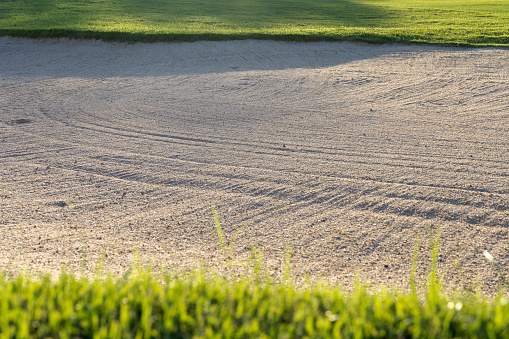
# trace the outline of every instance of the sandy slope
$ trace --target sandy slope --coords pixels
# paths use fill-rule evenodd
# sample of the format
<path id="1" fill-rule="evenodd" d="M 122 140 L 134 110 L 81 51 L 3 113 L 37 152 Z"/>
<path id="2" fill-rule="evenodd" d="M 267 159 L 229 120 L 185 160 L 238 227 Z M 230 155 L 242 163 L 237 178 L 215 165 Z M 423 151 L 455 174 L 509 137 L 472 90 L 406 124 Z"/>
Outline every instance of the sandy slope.
<path id="1" fill-rule="evenodd" d="M 207 263 L 215 265 L 222 260 L 214 239 L 211 206 L 216 206 L 228 237 L 248 223 L 235 244 L 237 258 L 247 255 L 251 244 L 263 250 L 268 269 L 279 276 L 285 246 L 293 245 L 293 273 L 298 276 L 327 277 L 348 285 L 356 273 L 363 279 L 404 285 L 408 279 L 414 243 L 418 233 L 423 233 L 418 272 L 424 278 L 429 261 L 425 228 L 429 226 L 443 230 L 439 266 L 449 284 L 471 284 L 477 276 L 486 290 L 498 285 L 498 277 L 481 253 L 487 249 L 509 274 L 509 50 L 338 43 L 290 43 L 251 41 L 132 45 L 85 41 L 33 41 L 0 37 L 0 269 L 57 271 L 64 260 L 71 270 L 78 270 L 85 254 L 90 271 L 103 250 L 107 252 L 106 268 L 115 272 L 126 271 L 137 248 L 142 261 L 175 268 Z"/>

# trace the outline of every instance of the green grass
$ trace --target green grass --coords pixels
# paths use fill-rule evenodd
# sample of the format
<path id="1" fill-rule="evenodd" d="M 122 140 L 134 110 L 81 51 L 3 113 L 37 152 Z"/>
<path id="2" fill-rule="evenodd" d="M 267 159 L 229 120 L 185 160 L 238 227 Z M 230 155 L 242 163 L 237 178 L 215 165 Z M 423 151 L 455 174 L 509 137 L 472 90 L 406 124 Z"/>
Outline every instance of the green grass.
<path id="1" fill-rule="evenodd" d="M 382 289 L 375 294 L 359 284 L 352 293 L 345 293 L 338 287 L 319 285 L 298 288 L 287 284 L 273 284 L 248 277 L 232 282 L 224 278 L 197 273 L 186 278 L 136 273 L 123 279 L 85 280 L 63 273 L 57 281 L 46 278 L 33 280 L 23 277 L 12 280 L 0 276 L 0 338 L 213 338 L 426 338 L 509 338 L 509 307 L 507 297 L 500 296 L 490 300 L 477 296 L 448 296 L 431 287 L 424 296 Z"/>
<path id="2" fill-rule="evenodd" d="M 354 291 L 346 292 L 338 286 L 331 286 L 324 283 L 293 285 L 289 276 L 289 251 L 285 259 L 285 273 L 281 283 L 275 283 L 263 269 L 257 251 L 253 249 L 253 258 L 240 279 L 232 269 L 231 274 L 220 276 L 208 269 L 185 275 L 155 274 L 141 268 L 139 259 L 134 261 L 131 268 L 123 277 L 115 278 L 111 276 L 101 279 L 104 257 L 98 261 L 95 279 L 78 278 L 63 271 L 56 281 L 46 276 L 36 279 L 21 275 L 17 278 L 7 277 L 0 272 L 0 338 L 248 338 L 509 338 L 509 306 L 507 297 L 501 292 L 497 297 L 489 299 L 474 293 L 458 292 L 448 296 L 443 292 L 437 271 L 440 231 L 428 228 L 428 240 L 432 259 L 426 289 L 418 289 L 415 280 L 415 266 L 420 237 L 416 240 L 410 284 L 411 292 L 404 293 L 382 287 L 377 290 L 357 283 Z M 223 255 L 227 268 L 232 268 L 232 247 L 227 246 L 217 213 L 213 210 L 219 252 Z M 491 262 L 495 261 L 487 251 L 484 256 Z"/>
<path id="3" fill-rule="evenodd" d="M 427 1 L 419 0 L 143 0 L 2 0 L 0 4 L 0 35 L 8 35 L 28 37 L 53 37 L 94 38 L 123 41 L 179 41 L 245 39 L 249 38 L 304 41 L 329 40 L 350 40 L 374 42 L 424 43 L 475 46 L 509 46 L 509 0 L 431 0 Z"/>

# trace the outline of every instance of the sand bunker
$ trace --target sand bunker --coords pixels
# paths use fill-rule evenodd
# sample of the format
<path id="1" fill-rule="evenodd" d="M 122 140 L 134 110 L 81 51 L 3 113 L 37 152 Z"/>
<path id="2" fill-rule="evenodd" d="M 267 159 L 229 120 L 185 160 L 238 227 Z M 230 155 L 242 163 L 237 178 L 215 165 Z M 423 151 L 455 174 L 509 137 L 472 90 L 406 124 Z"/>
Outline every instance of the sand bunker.
<path id="1" fill-rule="evenodd" d="M 293 246 L 292 272 L 296 276 L 324 277 L 349 285 L 356 274 L 362 279 L 404 286 L 408 281 L 415 238 L 422 233 L 418 274 L 424 280 L 430 263 L 426 227 L 442 229 L 439 267 L 449 284 L 469 285 L 477 277 L 487 292 L 498 285 L 497 273 L 481 254 L 487 249 L 506 270 L 509 262 L 509 49 L 478 49 L 346 43 L 296 43 L 248 41 L 118 45 L 96 41 L 28 40 L 0 37 L 0 268 L 9 271 L 58 271 L 63 261 L 71 271 L 79 271 L 85 253 L 90 272 L 101 253 L 106 252 L 106 269 L 120 274 L 130 266 L 136 248 L 142 262 L 175 269 L 205 264 L 219 265 L 223 259 L 215 241 L 211 206 L 216 206 L 228 239 L 245 224 L 234 247 L 236 257 L 248 256 L 250 245 L 263 250 L 266 267 L 276 276 L 281 274 L 285 246 Z"/>

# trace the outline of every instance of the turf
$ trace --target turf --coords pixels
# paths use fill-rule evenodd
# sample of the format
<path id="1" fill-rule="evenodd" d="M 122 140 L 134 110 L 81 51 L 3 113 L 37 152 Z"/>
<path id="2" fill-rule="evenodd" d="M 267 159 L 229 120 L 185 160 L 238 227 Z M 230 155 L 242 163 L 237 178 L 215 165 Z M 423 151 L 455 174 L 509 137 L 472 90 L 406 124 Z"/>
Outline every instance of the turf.
<path id="1" fill-rule="evenodd" d="M 346 40 L 377 42 L 422 43 L 473 46 L 509 46 L 509 0 L 480 1 L 476 0 L 457 1 L 435 0 L 426 1 L 418 0 L 193 0 L 71 0 L 67 1 L 47 0 L 5 0 L 0 2 L 0 35 L 7 35 L 27 37 L 52 37 L 93 38 L 122 41 L 194 41 L 198 40 L 257 39 L 308 41 L 325 40 L 329 41 Z"/>

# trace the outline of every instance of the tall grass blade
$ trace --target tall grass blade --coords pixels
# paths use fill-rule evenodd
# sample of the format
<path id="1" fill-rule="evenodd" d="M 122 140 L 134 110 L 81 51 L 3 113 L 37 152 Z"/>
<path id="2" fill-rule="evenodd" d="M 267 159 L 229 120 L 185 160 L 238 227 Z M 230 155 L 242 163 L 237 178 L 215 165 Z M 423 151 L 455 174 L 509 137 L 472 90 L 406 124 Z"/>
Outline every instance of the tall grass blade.
<path id="1" fill-rule="evenodd" d="M 421 234 L 420 232 L 417 236 L 414 246 L 413 254 L 412 259 L 412 264 L 410 277 L 410 281 L 409 281 L 411 289 L 413 295 L 417 295 L 416 281 L 415 276 L 416 278 L 417 263 L 419 247 L 420 245 Z"/>
<path id="2" fill-rule="evenodd" d="M 438 268 L 438 255 L 440 243 L 440 238 L 441 230 L 442 229 L 438 228 L 434 231 L 429 225 L 427 228 L 429 244 L 431 256 L 431 270 L 428 283 L 428 296 L 430 303 L 435 304 L 438 300 L 439 292 L 441 288 L 440 283 L 437 276 Z"/>
<path id="3" fill-rule="evenodd" d="M 217 237 L 219 245 L 221 251 L 222 251 L 224 255 L 226 251 L 226 246 L 224 237 L 219 218 L 217 211 L 215 207 L 213 207 L 212 210 L 214 221 L 214 222 L 216 229 Z"/>

